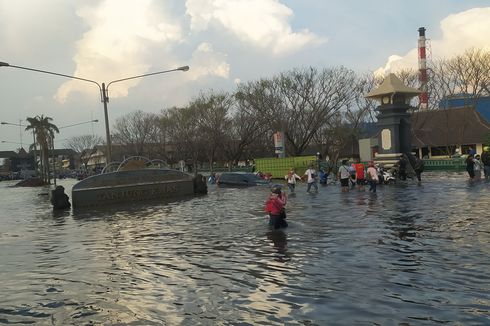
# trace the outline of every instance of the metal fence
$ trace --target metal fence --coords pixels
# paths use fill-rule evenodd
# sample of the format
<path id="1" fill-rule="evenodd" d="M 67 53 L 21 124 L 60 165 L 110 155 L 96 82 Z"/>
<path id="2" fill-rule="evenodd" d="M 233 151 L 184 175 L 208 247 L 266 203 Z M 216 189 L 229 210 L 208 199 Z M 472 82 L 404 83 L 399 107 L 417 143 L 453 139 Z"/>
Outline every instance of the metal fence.
<path id="1" fill-rule="evenodd" d="M 428 159 L 424 160 L 425 166 L 425 170 L 430 171 L 460 171 L 465 169 L 466 167 L 466 163 L 464 159 L 462 158 L 456 158 L 452 159 Z"/>
<path id="2" fill-rule="evenodd" d="M 282 179 L 287 173 L 292 166 L 295 169 L 297 173 L 301 175 L 313 163 L 316 169 L 321 168 L 327 171 L 332 169 L 335 173 L 338 164 L 329 164 L 324 161 L 319 162 L 315 156 L 301 156 L 299 157 L 275 158 L 261 158 L 255 160 L 255 166 L 238 166 L 230 168 L 228 167 L 213 167 L 213 172 L 217 173 L 230 171 L 235 172 L 255 172 L 270 173 L 273 178 L 278 178 Z M 455 158 L 451 159 L 424 159 L 425 171 L 458 171 L 465 170 L 466 166 L 466 161 L 462 158 Z M 209 174 L 209 169 L 200 169 L 199 173 Z M 367 166 L 367 162 L 363 163 Z"/>

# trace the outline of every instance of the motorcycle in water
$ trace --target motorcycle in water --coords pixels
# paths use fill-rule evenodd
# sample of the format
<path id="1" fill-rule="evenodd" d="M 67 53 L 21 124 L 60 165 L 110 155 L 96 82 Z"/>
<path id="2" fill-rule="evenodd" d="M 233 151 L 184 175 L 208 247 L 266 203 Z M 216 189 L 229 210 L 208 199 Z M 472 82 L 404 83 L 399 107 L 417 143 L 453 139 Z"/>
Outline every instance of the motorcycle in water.
<path id="1" fill-rule="evenodd" d="M 396 182 L 396 178 L 394 174 L 389 171 L 387 171 L 381 167 L 377 169 L 378 171 L 378 175 L 379 183 L 382 184 L 392 184 Z"/>

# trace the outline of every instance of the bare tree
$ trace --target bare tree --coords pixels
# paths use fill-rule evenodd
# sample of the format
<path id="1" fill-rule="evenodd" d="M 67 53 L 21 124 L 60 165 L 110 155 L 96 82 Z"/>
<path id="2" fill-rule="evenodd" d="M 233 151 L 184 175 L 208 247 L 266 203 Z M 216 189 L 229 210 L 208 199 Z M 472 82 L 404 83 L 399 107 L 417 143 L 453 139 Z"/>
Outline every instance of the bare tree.
<path id="1" fill-rule="evenodd" d="M 175 107 L 168 110 L 167 121 L 166 123 L 169 136 L 169 142 L 175 150 L 176 154 L 176 159 L 180 159 L 192 165 L 194 173 L 197 174 L 197 169 L 198 163 L 205 153 L 203 149 L 206 141 L 201 135 L 199 125 L 196 109 L 195 107 L 191 107 L 177 108 Z"/>
<path id="2" fill-rule="evenodd" d="M 448 110 L 448 100 L 455 98 L 462 100 L 462 106 L 474 106 L 480 97 L 490 95 L 489 89 L 490 83 L 490 51 L 481 49 L 470 49 L 459 55 L 449 58 L 443 58 L 433 62 L 429 68 L 429 110 L 445 110 L 445 117 L 446 127 L 440 132 L 445 134 L 447 155 L 451 155 L 453 148 L 449 143 L 450 133 L 457 133 L 461 143 L 467 131 L 471 127 L 468 121 L 470 117 L 465 110 L 461 117 L 458 126 L 458 130 L 454 130 L 455 127 L 450 125 L 450 115 L 452 112 Z M 427 129 L 432 117 L 429 113 L 424 115 L 415 115 L 416 122 L 421 129 Z"/>
<path id="3" fill-rule="evenodd" d="M 155 156 L 162 160 L 166 160 L 168 164 L 172 165 L 177 162 L 175 159 L 173 150 L 169 143 L 170 138 L 168 125 L 169 123 L 169 113 L 167 109 L 163 109 L 159 115 L 155 123 L 157 130 L 154 136 L 155 138 L 153 141 L 154 143 L 152 147 Z"/>
<path id="4" fill-rule="evenodd" d="M 230 167 L 237 164 L 240 159 L 249 159 L 251 158 L 260 137 L 264 135 L 267 127 L 267 125 L 257 116 L 253 106 L 248 99 L 249 92 L 242 93 L 238 92 L 234 95 L 235 105 L 233 108 L 231 117 L 225 130 L 225 134 L 222 149 L 224 158 L 228 162 Z M 242 90 L 248 86 L 245 85 L 238 88 Z"/>
<path id="5" fill-rule="evenodd" d="M 73 150 L 78 153 L 82 153 L 84 150 L 89 149 L 93 149 L 95 146 L 100 145 L 104 143 L 104 139 L 101 136 L 97 135 L 82 135 L 80 136 L 76 136 L 69 138 L 65 141 L 64 146 Z"/>
<path id="6" fill-rule="evenodd" d="M 409 68 L 407 69 L 403 69 L 399 71 L 398 71 L 394 74 L 401 80 L 404 85 L 414 88 L 418 88 L 419 84 L 419 72 L 414 70 L 414 69 Z"/>
<path id="7" fill-rule="evenodd" d="M 86 168 L 88 162 L 91 158 L 95 146 L 100 145 L 104 143 L 103 137 L 96 135 L 83 135 L 79 136 L 75 136 L 68 139 L 65 141 L 64 146 L 71 149 L 80 154 L 80 163 Z"/>
<path id="8" fill-rule="evenodd" d="M 125 146 L 129 152 L 130 155 L 145 155 L 151 158 L 154 152 L 153 148 L 155 140 L 158 138 L 159 126 L 159 116 L 153 113 L 149 113 L 139 110 L 130 113 L 117 119 L 113 127 L 114 133 L 113 138 L 115 143 L 118 143 Z"/>
<path id="9" fill-rule="evenodd" d="M 378 105 L 376 100 L 366 98 L 365 95 L 375 88 L 379 86 L 383 80 L 382 76 L 377 76 L 372 73 L 368 73 L 358 77 L 354 85 L 354 96 L 352 105 L 346 108 L 345 115 L 346 122 L 357 127 L 363 122 L 375 122 L 377 119 L 377 114 L 376 109 Z M 334 119 L 333 122 L 338 121 L 338 119 Z"/>
<path id="10" fill-rule="evenodd" d="M 467 105 L 473 105 L 475 101 L 482 96 L 490 96 L 490 61 L 490 51 L 481 49 L 471 49 L 460 55 L 447 59 L 445 58 L 435 61 L 429 69 L 431 73 L 429 81 L 431 105 L 431 109 L 438 109 L 441 100 L 456 96 L 464 95 L 468 102 Z"/>
<path id="11" fill-rule="evenodd" d="M 280 85 L 279 89 L 283 110 L 282 115 L 277 117 L 284 126 L 285 137 L 290 154 L 299 155 L 308 147 L 318 130 L 340 111 L 348 107 L 354 98 L 354 85 L 356 81 L 356 77 L 353 71 L 342 67 L 319 70 L 311 67 L 307 69 L 295 70 L 282 74 L 274 81 Z"/>
<path id="12" fill-rule="evenodd" d="M 224 145 L 224 154 L 227 161 L 231 163 L 235 164 L 241 159 L 255 157 L 255 155 L 262 155 L 273 150 L 272 137 L 273 132 L 281 129 L 280 120 L 274 118 L 281 113 L 282 103 L 276 91 L 276 86 L 271 80 L 261 79 L 262 80 L 240 84 L 234 96 L 236 105 L 232 112 L 231 122 L 226 134 L 226 142 Z"/>
<path id="13" fill-rule="evenodd" d="M 230 125 L 229 113 L 233 103 L 233 97 L 226 93 L 218 93 L 211 91 L 200 94 L 198 98 L 194 99 L 189 105 L 191 110 L 195 111 L 199 131 L 202 139 L 206 140 L 202 145 L 202 149 L 206 155 L 212 172 L 213 164 L 223 146 L 226 132 Z"/>
<path id="14" fill-rule="evenodd" d="M 270 131 L 283 131 L 286 139 L 286 151 L 292 155 L 301 155 L 310 144 L 318 129 L 325 125 L 337 112 L 348 107 L 354 97 L 354 86 L 356 79 L 354 72 L 343 67 L 319 70 L 312 67 L 303 69 L 298 69 L 283 73 L 271 79 L 265 79 L 239 87 L 237 94 L 244 105 L 253 110 L 256 118 L 266 123 Z"/>
<path id="15" fill-rule="evenodd" d="M 360 128 L 347 122 L 348 120 L 345 118 L 346 112 L 339 112 L 330 119 L 328 123 L 320 127 L 313 141 L 318 145 L 319 150 L 324 157 L 328 157 L 330 162 L 337 162 L 342 152 L 348 144 L 351 144 L 359 139 Z M 350 151 L 352 154 L 353 150 Z"/>

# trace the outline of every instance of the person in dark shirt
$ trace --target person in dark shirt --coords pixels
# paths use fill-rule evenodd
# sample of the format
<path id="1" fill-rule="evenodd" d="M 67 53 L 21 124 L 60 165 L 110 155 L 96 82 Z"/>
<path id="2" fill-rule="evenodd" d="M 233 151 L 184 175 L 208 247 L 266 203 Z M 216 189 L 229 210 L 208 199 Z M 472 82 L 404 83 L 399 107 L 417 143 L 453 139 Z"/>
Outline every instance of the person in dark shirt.
<path id="1" fill-rule="evenodd" d="M 406 167 L 407 169 L 407 160 L 404 154 L 403 153 L 400 157 L 398 162 L 397 162 L 399 178 L 402 180 L 406 180 L 407 176 Z"/>
<path id="2" fill-rule="evenodd" d="M 483 152 L 481 156 L 481 162 L 483 163 L 484 167 L 484 175 L 486 180 L 490 179 L 490 147 L 488 146 L 486 146 L 483 148 Z"/>
<path id="3" fill-rule="evenodd" d="M 65 194 L 63 186 L 58 186 L 52 191 L 52 195 L 50 200 L 54 210 L 67 209 L 69 209 L 71 206 L 68 195 Z"/>
<path id="4" fill-rule="evenodd" d="M 421 174 L 424 170 L 424 168 L 425 164 L 423 160 L 417 157 L 415 159 L 414 169 L 419 185 L 421 182 Z"/>

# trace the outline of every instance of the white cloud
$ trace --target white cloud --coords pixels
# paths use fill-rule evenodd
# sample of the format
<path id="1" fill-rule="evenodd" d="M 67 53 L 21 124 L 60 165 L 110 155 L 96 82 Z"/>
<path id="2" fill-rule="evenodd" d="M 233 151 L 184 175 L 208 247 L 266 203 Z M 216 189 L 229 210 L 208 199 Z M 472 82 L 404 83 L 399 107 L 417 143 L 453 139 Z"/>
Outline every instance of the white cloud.
<path id="1" fill-rule="evenodd" d="M 224 78 L 229 78 L 230 66 L 226 61 L 226 54 L 214 52 L 212 45 L 208 43 L 201 43 L 193 53 L 192 58 L 190 64 L 191 68 L 188 73 L 188 77 L 192 80 L 196 80 L 202 77 L 212 75 Z"/>
<path id="2" fill-rule="evenodd" d="M 88 29 L 76 45 L 77 52 L 74 57 L 76 68 L 73 75 L 93 80 L 99 83 L 110 81 L 151 72 L 148 58 L 160 56 L 159 61 L 166 62 L 162 70 L 188 64 L 192 67 L 182 80 L 196 80 L 202 77 L 213 75 L 224 78 L 229 78 L 230 66 L 226 61 L 226 54 L 214 52 L 212 45 L 204 42 L 198 45 L 189 61 L 184 62 L 178 62 L 173 53 L 174 47 L 186 42 L 186 37 L 183 33 L 181 23 L 177 18 L 170 18 L 170 14 L 164 15 L 168 11 L 155 8 L 155 3 L 151 0 L 130 1 L 104 0 L 95 7 L 86 6 L 77 10 L 77 14 L 88 25 Z M 64 102 L 72 92 L 81 92 L 93 95 L 96 90 L 95 85 L 71 79 L 60 87 L 55 97 L 59 102 Z M 140 83 L 141 78 L 111 85 L 109 90 L 111 98 L 127 96 L 129 89 Z"/>
<path id="3" fill-rule="evenodd" d="M 418 69 L 418 49 L 416 48 L 409 51 L 405 56 L 393 55 L 389 57 L 387 62 L 384 67 L 378 68 L 374 73 L 375 75 L 384 76 L 388 75 L 390 73 L 394 73 L 397 71 L 404 69 Z"/>
<path id="4" fill-rule="evenodd" d="M 441 23 L 441 28 L 443 32 L 443 38 L 439 41 L 433 42 L 433 46 L 437 46 L 435 50 L 441 50 L 441 55 L 439 57 L 447 56 L 461 53 L 470 48 L 474 47 L 490 49 L 490 40 L 487 35 L 490 35 L 490 7 L 485 8 L 476 8 L 446 17 Z"/>
<path id="5" fill-rule="evenodd" d="M 150 67 L 145 58 L 151 55 L 151 49 L 168 48 L 182 40 L 182 32 L 179 23 L 165 16 L 159 11 L 154 10 L 151 0 L 130 1 L 104 0 L 95 7 L 84 7 L 77 10 L 77 15 L 81 17 L 88 26 L 88 30 L 76 44 L 76 54 L 74 58 L 76 68 L 73 75 L 94 80 L 98 82 L 108 81 L 146 73 Z M 70 80 L 62 85 L 55 96 L 58 101 L 64 102 L 71 92 L 94 92 L 94 85 L 74 80 Z M 129 88 L 137 84 L 141 81 L 137 79 L 111 86 L 111 97 L 126 96 Z"/>
<path id="6" fill-rule="evenodd" d="M 490 7 L 485 8 L 475 8 L 462 12 L 448 16 L 441 21 L 440 25 L 442 32 L 442 39 L 432 39 L 430 42 L 430 51 L 432 59 L 443 58 L 448 58 L 462 53 L 471 48 L 481 48 L 490 50 L 490 40 L 487 35 L 490 35 Z M 390 56 L 387 63 L 384 68 L 380 68 L 374 73 L 379 74 L 384 74 L 406 68 L 418 69 L 418 51 L 415 47 L 403 56 L 398 56 L 394 55 Z M 430 40 L 430 30 L 426 30 L 426 37 Z"/>
<path id="7" fill-rule="evenodd" d="M 191 30 L 196 32 L 208 30 L 211 25 L 217 24 L 226 29 L 237 37 L 242 41 L 250 43 L 257 47 L 272 50 L 273 54 L 280 55 L 294 52 L 311 45 L 315 46 L 326 42 L 326 39 L 318 36 L 305 29 L 298 32 L 293 32 L 288 20 L 293 16 L 292 10 L 277 0 L 187 0 L 186 5 L 187 13 L 191 18 Z"/>
<path id="8" fill-rule="evenodd" d="M 57 3 L 56 10 L 43 6 L 34 6 L 27 0 L 21 0 L 11 4 L 6 0 L 0 0 L 0 8 L 8 9 L 5 14 L 0 11 L 0 26 L 7 27 L 0 30 L 0 37 L 10 52 L 10 56 L 19 59 L 24 52 L 30 65 L 92 80 L 100 84 L 123 78 L 172 68 L 188 64 L 191 68 L 179 82 L 214 76 L 229 79 L 231 68 L 224 45 L 217 52 L 209 41 L 217 44 L 212 32 L 223 34 L 224 27 L 230 37 L 253 48 L 265 49 L 269 54 L 282 55 L 327 41 L 307 30 L 293 31 L 289 21 L 293 16 L 293 11 L 276 0 L 187 0 L 186 5 L 188 16 L 182 15 L 182 7 L 172 5 L 172 1 L 141 0 L 137 1 L 102 0 L 67 3 L 62 0 L 50 0 Z M 92 99 L 98 95 L 98 88 L 94 84 L 72 79 L 65 79 L 53 98 L 60 103 L 77 98 L 74 94 L 87 95 Z M 110 98 L 125 97 L 130 88 L 139 84 L 142 80 L 136 79 L 110 85 Z M 33 47 L 46 52 L 39 59 L 40 63 L 31 60 L 32 44 L 40 43 Z M 73 58 L 61 64 L 58 57 L 49 53 L 58 54 L 64 50 L 62 58 Z M 36 31 L 40 31 L 28 43 L 25 37 Z M 62 49 L 50 44 L 63 43 Z M 199 35 L 187 34 L 189 30 L 196 33 L 202 31 Z M 60 26 L 66 26 L 66 31 L 60 31 Z M 46 58 L 53 58 L 53 63 L 47 62 Z M 74 63 L 75 67 L 65 65 Z M 28 8 L 34 8 L 23 13 Z"/>

